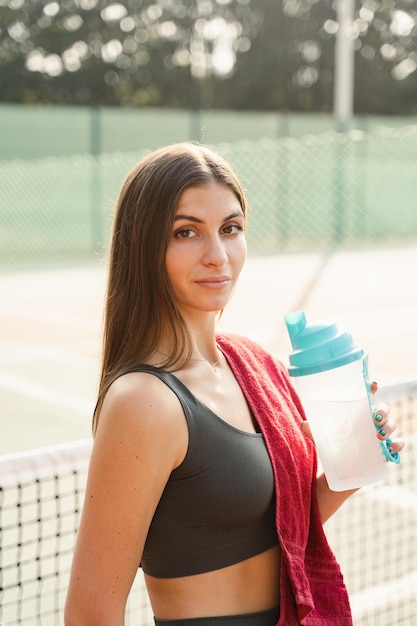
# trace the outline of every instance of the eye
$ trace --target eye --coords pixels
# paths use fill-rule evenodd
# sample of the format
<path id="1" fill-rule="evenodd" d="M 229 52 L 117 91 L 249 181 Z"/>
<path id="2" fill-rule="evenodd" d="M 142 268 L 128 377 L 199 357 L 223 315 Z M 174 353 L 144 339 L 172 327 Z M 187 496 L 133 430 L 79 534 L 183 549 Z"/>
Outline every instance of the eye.
<path id="1" fill-rule="evenodd" d="M 178 239 L 185 239 L 194 237 L 197 234 L 192 229 L 188 228 L 182 228 L 174 233 L 174 237 Z"/>
<path id="2" fill-rule="evenodd" d="M 229 234 L 234 235 L 243 232 L 243 227 L 239 224 L 235 223 L 231 223 L 223 227 L 222 232 L 226 234 Z"/>

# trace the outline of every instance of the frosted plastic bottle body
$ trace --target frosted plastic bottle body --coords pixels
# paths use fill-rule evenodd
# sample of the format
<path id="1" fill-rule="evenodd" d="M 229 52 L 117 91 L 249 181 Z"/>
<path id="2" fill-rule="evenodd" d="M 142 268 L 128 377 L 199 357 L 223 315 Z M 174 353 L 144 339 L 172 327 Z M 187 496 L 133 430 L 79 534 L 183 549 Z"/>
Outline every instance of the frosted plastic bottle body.
<path id="1" fill-rule="evenodd" d="M 365 378 L 365 364 L 363 358 L 348 364 L 325 371 L 308 375 L 298 376 L 293 379 L 306 413 L 317 449 L 320 461 L 326 476 L 330 489 L 340 491 L 366 486 L 384 479 L 386 471 L 387 463 L 377 438 Z"/>

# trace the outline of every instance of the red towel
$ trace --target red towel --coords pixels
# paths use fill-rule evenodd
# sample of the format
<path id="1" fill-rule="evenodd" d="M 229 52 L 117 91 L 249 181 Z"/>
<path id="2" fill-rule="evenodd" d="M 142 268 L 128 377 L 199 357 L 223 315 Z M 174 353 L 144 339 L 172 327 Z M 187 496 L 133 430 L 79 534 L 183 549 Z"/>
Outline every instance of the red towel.
<path id="1" fill-rule="evenodd" d="M 278 624 L 288 626 L 352 626 L 352 619 L 347 592 L 339 566 L 324 534 L 316 499 L 315 480 L 317 469 L 317 458 L 314 446 L 304 435 L 300 427 L 304 414 L 301 404 L 283 364 L 275 361 L 269 353 L 252 341 L 236 335 L 222 334 L 217 337 L 218 343 L 238 381 L 264 436 L 274 471 L 276 495 L 276 524 L 282 552 L 280 618 Z"/>

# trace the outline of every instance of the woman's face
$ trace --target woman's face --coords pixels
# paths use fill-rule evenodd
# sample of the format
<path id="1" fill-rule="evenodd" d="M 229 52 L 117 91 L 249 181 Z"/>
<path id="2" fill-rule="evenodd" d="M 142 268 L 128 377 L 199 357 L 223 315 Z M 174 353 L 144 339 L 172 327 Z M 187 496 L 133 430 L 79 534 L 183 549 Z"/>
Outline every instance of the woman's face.
<path id="1" fill-rule="evenodd" d="M 167 248 L 165 260 L 167 273 L 177 305 L 183 316 L 194 315 L 198 312 L 217 312 L 225 307 L 233 291 L 246 258 L 245 217 L 238 199 L 228 186 L 215 182 L 211 182 L 200 186 L 190 187 L 184 191 L 179 200 Z"/>

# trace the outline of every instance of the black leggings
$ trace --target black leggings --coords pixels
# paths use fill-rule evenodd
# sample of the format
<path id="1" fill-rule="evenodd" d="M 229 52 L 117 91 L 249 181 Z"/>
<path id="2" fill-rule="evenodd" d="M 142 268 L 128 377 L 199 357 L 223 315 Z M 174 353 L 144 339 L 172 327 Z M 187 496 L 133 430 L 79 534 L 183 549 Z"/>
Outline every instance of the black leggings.
<path id="1" fill-rule="evenodd" d="M 279 607 L 272 609 L 254 613 L 234 615 L 218 616 L 212 616 L 204 617 L 169 620 L 154 618 L 155 626 L 276 626 L 280 612 Z"/>

